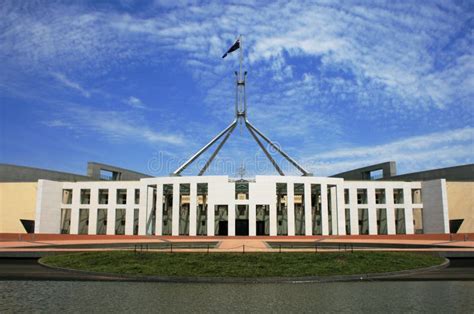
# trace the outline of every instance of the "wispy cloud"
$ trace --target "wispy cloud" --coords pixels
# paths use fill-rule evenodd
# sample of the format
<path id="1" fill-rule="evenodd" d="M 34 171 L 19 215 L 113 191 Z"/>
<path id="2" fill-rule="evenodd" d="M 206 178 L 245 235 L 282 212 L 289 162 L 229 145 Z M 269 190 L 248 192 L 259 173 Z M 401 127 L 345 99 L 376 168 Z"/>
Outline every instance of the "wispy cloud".
<path id="1" fill-rule="evenodd" d="M 95 137 L 100 136 L 108 140 L 117 141 L 129 140 L 146 142 L 150 144 L 155 144 L 160 143 L 174 145 L 182 145 L 184 142 L 182 135 L 169 132 L 160 132 L 148 126 L 142 117 L 138 116 L 131 112 L 126 113 L 118 111 L 109 110 L 109 111 L 100 110 L 69 104 L 66 110 L 60 113 L 61 118 L 45 121 L 44 124 L 50 127 L 62 127 L 70 129 L 80 136 L 90 136 Z"/>
<path id="2" fill-rule="evenodd" d="M 91 95 L 91 93 L 80 85 L 79 83 L 73 81 L 65 76 L 64 74 L 60 73 L 52 72 L 52 76 L 65 86 L 69 88 L 79 92 L 80 93 L 85 97 L 89 98 Z"/>
<path id="3" fill-rule="evenodd" d="M 317 175 L 329 175 L 385 161 L 396 161 L 404 173 L 407 172 L 474 162 L 474 128 L 470 127 L 411 137 L 381 145 L 353 147 L 326 152 L 305 158 L 304 162 L 309 165 Z"/>
<path id="4" fill-rule="evenodd" d="M 127 98 L 125 102 L 129 105 L 134 108 L 137 108 L 142 109 L 146 107 L 144 103 L 138 98 L 133 96 L 129 96 L 131 97 Z"/>

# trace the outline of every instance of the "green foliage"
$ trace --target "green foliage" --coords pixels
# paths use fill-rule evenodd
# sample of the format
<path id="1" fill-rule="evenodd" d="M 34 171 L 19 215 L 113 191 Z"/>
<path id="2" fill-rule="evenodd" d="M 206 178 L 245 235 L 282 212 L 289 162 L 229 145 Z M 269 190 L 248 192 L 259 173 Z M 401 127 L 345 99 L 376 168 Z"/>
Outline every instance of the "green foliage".
<path id="1" fill-rule="evenodd" d="M 388 272 L 427 267 L 442 263 L 442 258 L 428 254 L 401 252 L 383 252 L 303 253 L 298 252 L 290 253 L 189 253 L 166 253 L 156 252 L 136 253 L 129 251 L 107 251 L 103 252 L 94 252 L 63 254 L 44 257 L 40 260 L 47 265 L 59 267 L 107 273 L 148 275 L 163 276 L 216 277 L 279 277 L 302 276 L 321 276 L 359 274 Z"/>

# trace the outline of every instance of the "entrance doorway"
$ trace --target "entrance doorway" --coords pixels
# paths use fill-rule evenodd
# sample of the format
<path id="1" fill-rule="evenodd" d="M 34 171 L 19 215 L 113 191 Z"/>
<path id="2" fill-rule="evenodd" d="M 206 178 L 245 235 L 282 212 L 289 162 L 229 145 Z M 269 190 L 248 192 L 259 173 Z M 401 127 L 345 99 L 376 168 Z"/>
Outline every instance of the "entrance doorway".
<path id="1" fill-rule="evenodd" d="M 257 221 L 256 224 L 256 235 L 261 236 L 266 235 L 265 232 L 265 221 Z"/>
<path id="2" fill-rule="evenodd" d="M 227 236 L 228 234 L 228 222 L 226 221 L 219 221 L 219 223 L 218 234 L 216 235 L 223 236 Z"/>
<path id="3" fill-rule="evenodd" d="M 237 219 L 236 222 L 236 235 L 239 236 L 248 236 L 249 234 L 249 220 L 247 219 Z"/>

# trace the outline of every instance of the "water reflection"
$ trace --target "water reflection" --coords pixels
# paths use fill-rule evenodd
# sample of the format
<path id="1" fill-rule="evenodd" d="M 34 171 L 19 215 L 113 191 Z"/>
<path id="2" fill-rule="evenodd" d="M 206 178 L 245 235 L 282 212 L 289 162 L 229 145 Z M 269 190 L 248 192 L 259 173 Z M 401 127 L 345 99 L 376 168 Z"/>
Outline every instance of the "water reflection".
<path id="1" fill-rule="evenodd" d="M 21 281 L 0 281 L 0 312 L 79 312 L 148 312 L 153 311 L 207 313 L 212 312 L 315 312 L 386 312 L 390 313 L 417 312 L 421 311 L 433 313 L 444 312 L 465 313 L 474 311 L 474 282 L 375 282 L 308 284 L 188 284 L 93 282 Z"/>

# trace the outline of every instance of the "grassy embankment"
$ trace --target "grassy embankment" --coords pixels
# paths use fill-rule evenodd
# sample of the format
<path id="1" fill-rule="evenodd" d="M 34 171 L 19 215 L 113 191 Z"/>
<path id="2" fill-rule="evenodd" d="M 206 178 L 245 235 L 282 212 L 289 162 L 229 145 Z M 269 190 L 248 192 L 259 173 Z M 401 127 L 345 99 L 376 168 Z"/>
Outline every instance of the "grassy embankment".
<path id="1" fill-rule="evenodd" d="M 136 253 L 128 251 L 109 251 L 66 254 L 43 257 L 41 261 L 45 264 L 52 266 L 96 272 L 157 276 L 217 277 L 275 277 L 320 276 L 360 274 L 389 272 L 427 267 L 441 264 L 443 259 L 434 255 L 399 252 L 365 252 L 343 253 L 245 253 L 213 253 L 209 254 L 201 253 Z"/>

